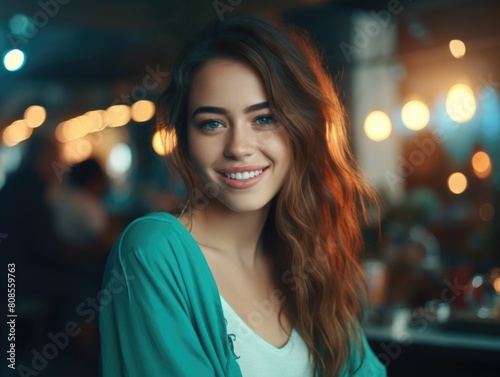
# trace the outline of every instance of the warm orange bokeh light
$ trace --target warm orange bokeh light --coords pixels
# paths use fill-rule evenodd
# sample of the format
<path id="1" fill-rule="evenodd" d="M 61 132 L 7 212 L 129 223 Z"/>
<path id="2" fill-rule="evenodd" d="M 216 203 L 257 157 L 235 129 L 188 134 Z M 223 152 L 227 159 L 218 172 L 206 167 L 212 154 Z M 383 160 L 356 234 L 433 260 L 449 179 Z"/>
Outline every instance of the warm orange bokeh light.
<path id="1" fill-rule="evenodd" d="M 455 84 L 449 91 L 446 101 L 446 109 L 447 113 L 451 119 L 459 123 L 463 123 L 468 121 L 474 116 L 477 107 L 475 97 L 472 88 L 465 84 Z"/>
<path id="2" fill-rule="evenodd" d="M 87 121 L 89 125 L 89 129 L 88 131 L 89 133 L 103 130 L 105 127 L 104 119 L 105 115 L 105 111 L 103 110 L 93 110 L 95 111 L 90 111 L 84 114 L 83 116 Z"/>
<path id="3" fill-rule="evenodd" d="M 83 161 L 88 158 L 92 155 L 93 147 L 91 142 L 85 138 L 81 138 L 62 144 L 62 155 L 66 162 L 73 164 Z"/>
<path id="4" fill-rule="evenodd" d="M 24 118 L 26 121 L 28 126 L 32 128 L 34 128 L 38 127 L 42 125 L 46 119 L 46 111 L 44 107 L 36 105 L 34 105 L 27 108 L 24 114 Z"/>
<path id="5" fill-rule="evenodd" d="M 466 51 L 466 47 L 463 41 L 456 39 L 450 41 L 449 46 L 450 51 L 453 56 L 458 59 L 463 57 L 465 55 Z"/>
<path id="6" fill-rule="evenodd" d="M 374 141 L 382 141 L 388 138 L 392 131 L 392 125 L 391 121 L 389 117 L 385 112 L 376 110 L 368 114 L 364 123 L 364 129 L 367 137 Z"/>
<path id="7" fill-rule="evenodd" d="M 421 101 L 417 100 L 413 100 L 408 102 L 403 106 L 401 114 L 403 123 L 408 129 L 416 131 L 420 130 L 426 127 L 429 122 L 430 118 L 430 113 L 429 109 L 426 104 Z"/>
<path id="8" fill-rule="evenodd" d="M 170 132 L 164 129 L 156 131 L 152 139 L 152 146 L 154 150 L 158 155 L 163 156 L 170 154 L 175 148 L 177 144 L 177 138 L 175 132 Z"/>
<path id="9" fill-rule="evenodd" d="M 495 214 L 495 210 L 494 206 L 490 203 L 485 203 L 480 207 L 479 212 L 480 219 L 486 222 L 492 220 Z"/>
<path id="10" fill-rule="evenodd" d="M 2 134 L 2 142 L 7 146 L 14 146 L 23 141 L 27 139 L 31 136 L 33 132 L 32 128 L 28 126 L 27 122 L 23 119 L 24 120 L 18 120 L 12 123 L 12 124 L 5 128 Z"/>
<path id="11" fill-rule="evenodd" d="M 107 127 L 118 127 L 126 125 L 130 122 L 131 116 L 130 107 L 126 105 L 114 105 L 109 107 L 106 111 L 104 119 L 105 123 Z"/>
<path id="12" fill-rule="evenodd" d="M 487 153 L 483 152 L 484 151 L 479 151 L 473 155 L 472 160 L 472 165 L 474 172 L 478 178 L 483 178 L 481 179 L 487 178 L 490 174 L 492 170 L 492 166 L 491 161 Z"/>
<path id="13" fill-rule="evenodd" d="M 496 292 L 500 294 L 500 278 L 496 278 L 493 283 L 493 286 Z"/>
<path id="14" fill-rule="evenodd" d="M 144 122 L 150 120 L 154 115 L 156 110 L 155 105 L 153 102 L 146 100 L 141 100 L 134 103 L 131 107 L 131 113 L 132 119 L 136 122 Z"/>
<path id="15" fill-rule="evenodd" d="M 464 174 L 458 172 L 454 172 L 456 173 L 451 174 L 448 179 L 448 185 L 451 192 L 455 194 L 460 194 L 464 192 L 467 186 L 467 179 Z"/>

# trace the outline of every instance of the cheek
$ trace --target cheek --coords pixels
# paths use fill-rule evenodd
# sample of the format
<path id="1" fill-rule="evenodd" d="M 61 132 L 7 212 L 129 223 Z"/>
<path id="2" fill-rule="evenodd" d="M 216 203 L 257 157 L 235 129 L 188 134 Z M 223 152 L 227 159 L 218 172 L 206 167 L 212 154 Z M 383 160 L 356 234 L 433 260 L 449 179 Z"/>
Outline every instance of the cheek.
<path id="1" fill-rule="evenodd" d="M 215 160 L 215 148 L 200 138 L 194 137 L 190 137 L 189 142 L 189 155 L 198 175 L 203 176 L 203 172 L 205 168 L 211 166 Z"/>
<path id="2" fill-rule="evenodd" d="M 290 147 L 288 137 L 285 133 L 281 132 L 275 134 L 267 139 L 266 148 L 272 157 L 275 162 L 280 164 L 284 168 L 288 170 L 290 163 Z"/>

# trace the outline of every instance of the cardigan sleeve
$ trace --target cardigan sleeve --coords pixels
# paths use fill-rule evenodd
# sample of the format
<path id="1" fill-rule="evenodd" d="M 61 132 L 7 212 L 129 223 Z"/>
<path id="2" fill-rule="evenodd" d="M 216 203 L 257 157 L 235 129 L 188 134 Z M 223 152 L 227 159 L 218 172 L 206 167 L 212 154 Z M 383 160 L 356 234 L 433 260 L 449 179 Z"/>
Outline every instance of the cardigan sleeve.
<path id="1" fill-rule="evenodd" d="M 364 359 L 362 364 L 360 368 L 354 376 L 361 377 L 369 376 L 372 377 L 387 377 L 387 373 L 385 365 L 380 361 L 371 348 L 366 338 L 365 334 L 361 331 L 361 336 L 363 345 L 364 353 Z"/>
<path id="2" fill-rule="evenodd" d="M 170 376 L 182 377 L 201 376 L 211 377 L 221 375 L 215 369 L 199 336 L 201 330 L 194 319 L 196 309 L 189 296 L 189 283 L 183 275 L 175 251 L 175 244 L 169 236 L 164 224 L 153 221 L 136 221 L 127 228 L 115 243 L 108 259 L 101 292 L 100 323 L 101 349 L 101 377 L 147 377 Z"/>
<path id="3" fill-rule="evenodd" d="M 354 355 L 354 363 L 350 364 L 355 368 L 353 374 L 344 372 L 345 377 L 349 376 L 358 377 L 387 377 L 387 373 L 385 367 L 377 357 L 371 348 L 363 331 L 359 323 L 359 334 L 361 342 L 362 348 L 362 353 L 358 348 Z"/>

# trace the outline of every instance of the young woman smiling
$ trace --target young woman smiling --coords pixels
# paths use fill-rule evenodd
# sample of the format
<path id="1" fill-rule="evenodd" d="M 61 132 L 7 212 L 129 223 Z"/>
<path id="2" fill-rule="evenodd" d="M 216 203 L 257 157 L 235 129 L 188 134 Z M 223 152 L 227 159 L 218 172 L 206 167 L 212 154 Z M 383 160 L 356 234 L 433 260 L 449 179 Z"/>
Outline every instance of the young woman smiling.
<path id="1" fill-rule="evenodd" d="M 169 159 L 186 184 L 188 196 L 186 206 L 179 216 L 160 212 L 150 214 L 132 222 L 116 242 L 108 261 L 102 294 L 100 320 L 103 376 L 243 376 L 247 377 L 385 376 L 385 370 L 369 347 L 357 320 L 364 283 L 357 255 L 361 247 L 360 223 L 364 199 L 373 197 L 358 168 L 348 146 L 343 110 L 331 83 L 308 39 L 291 31 L 283 31 L 257 18 L 240 16 L 212 25 L 189 43 L 176 60 L 168 87 L 160 99 L 157 123 L 177 144 Z"/>

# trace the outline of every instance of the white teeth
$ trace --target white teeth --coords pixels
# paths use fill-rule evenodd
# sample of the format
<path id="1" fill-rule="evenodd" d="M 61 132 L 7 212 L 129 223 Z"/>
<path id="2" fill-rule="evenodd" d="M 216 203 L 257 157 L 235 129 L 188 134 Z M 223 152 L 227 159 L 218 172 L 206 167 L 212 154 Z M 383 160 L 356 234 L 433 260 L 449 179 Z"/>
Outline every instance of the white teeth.
<path id="1" fill-rule="evenodd" d="M 239 180 L 244 180 L 252 178 L 257 176 L 261 174 L 263 170 L 258 170 L 256 171 L 252 171 L 246 172 L 240 173 L 242 172 L 234 173 L 224 173 L 224 174 L 227 178 Z"/>

